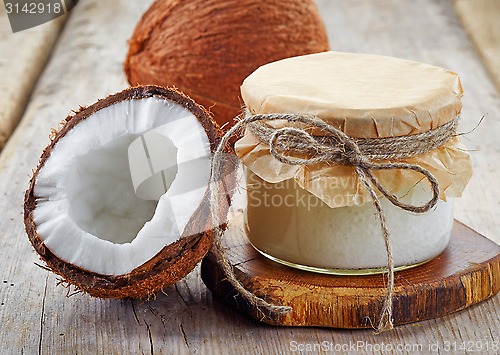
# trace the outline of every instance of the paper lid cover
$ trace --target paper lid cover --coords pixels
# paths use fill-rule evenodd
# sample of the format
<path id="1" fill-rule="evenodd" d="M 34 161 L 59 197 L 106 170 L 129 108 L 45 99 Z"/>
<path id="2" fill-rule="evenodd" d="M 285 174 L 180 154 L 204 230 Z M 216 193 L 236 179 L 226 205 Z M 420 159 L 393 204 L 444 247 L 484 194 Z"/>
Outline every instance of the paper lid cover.
<path id="1" fill-rule="evenodd" d="M 242 97 L 248 110 L 253 114 L 274 113 L 310 113 L 328 122 L 352 137 L 369 138 L 396 136 L 415 134 L 435 128 L 455 118 L 461 111 L 462 86 L 456 73 L 430 65 L 401 59 L 376 55 L 333 52 L 326 52 L 285 59 L 262 66 L 246 78 L 241 88 Z"/>

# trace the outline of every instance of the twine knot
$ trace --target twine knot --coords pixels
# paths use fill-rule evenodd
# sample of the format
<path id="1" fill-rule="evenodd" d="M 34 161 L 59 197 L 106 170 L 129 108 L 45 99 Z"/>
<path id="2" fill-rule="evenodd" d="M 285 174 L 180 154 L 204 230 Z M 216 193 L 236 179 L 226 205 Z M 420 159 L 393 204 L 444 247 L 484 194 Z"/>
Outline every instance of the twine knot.
<path id="1" fill-rule="evenodd" d="M 223 137 L 215 154 L 212 164 L 212 180 L 219 181 L 221 154 L 224 147 L 232 136 L 244 126 L 261 142 L 270 146 L 271 155 L 284 164 L 295 165 L 332 164 L 346 165 L 354 167 L 357 175 L 370 195 L 378 216 L 387 254 L 387 272 L 388 276 L 387 291 L 377 329 L 378 332 L 393 329 L 392 309 L 394 282 L 394 263 L 391 248 L 390 237 L 384 213 L 375 189 L 376 189 L 395 206 L 414 213 L 425 213 L 435 206 L 439 198 L 439 183 L 431 172 L 417 165 L 399 162 L 380 162 L 380 160 L 395 160 L 422 154 L 441 146 L 454 136 L 458 122 L 458 117 L 451 121 L 435 129 L 414 135 L 384 138 L 352 138 L 340 130 L 322 120 L 308 115 L 292 114 L 272 114 L 248 115 L 237 122 Z M 430 184 L 433 197 L 420 207 L 404 203 L 380 184 L 373 171 L 391 169 L 412 170 L 422 175 Z M 228 280 L 239 293 L 255 306 L 263 308 L 274 314 L 283 314 L 291 311 L 290 307 L 273 305 L 246 290 L 236 278 L 232 267 L 226 257 L 221 243 L 223 231 L 219 227 L 215 227 L 214 251 Z M 276 129 L 265 123 L 274 120 L 284 120 L 290 123 L 297 123 L 305 125 L 306 129 L 287 127 Z M 311 128 L 317 128 L 326 135 L 316 137 L 306 131 Z M 217 191 L 212 189 L 212 207 L 217 209 Z"/>
<path id="2" fill-rule="evenodd" d="M 414 213 L 425 213 L 435 206 L 439 198 L 439 183 L 428 170 L 417 165 L 397 162 L 381 163 L 373 160 L 390 159 L 394 156 L 393 152 L 384 152 L 388 145 L 387 140 L 392 144 L 398 142 L 400 146 L 399 155 L 405 157 L 423 153 L 426 147 L 430 150 L 435 148 L 433 144 L 429 144 L 426 140 L 439 138 L 441 145 L 452 137 L 458 121 L 458 117 L 445 125 L 445 129 L 433 130 L 415 135 L 374 139 L 370 138 L 366 139 L 352 138 L 329 124 L 317 118 L 305 115 L 280 114 L 252 115 L 252 121 L 247 124 L 248 130 L 262 142 L 270 146 L 270 153 L 278 160 L 283 163 L 293 165 L 311 165 L 320 163 L 346 165 L 355 167 L 358 175 L 370 194 L 372 189 L 370 183 L 395 206 Z M 378 170 L 391 170 L 389 169 L 412 170 L 421 174 L 430 183 L 432 191 L 432 198 L 425 204 L 421 206 L 416 206 L 403 203 L 394 195 L 390 193 L 381 185 L 371 171 Z M 277 129 L 268 126 L 265 121 L 284 119 L 290 122 L 299 122 L 319 129 L 328 134 L 327 136 L 313 136 L 304 130 L 288 127 Z M 400 145 L 405 142 L 406 146 Z"/>
<path id="3" fill-rule="evenodd" d="M 367 162 L 357 146 L 347 137 L 340 136 L 338 144 L 334 146 L 323 144 L 316 139 L 311 134 L 299 129 L 286 127 L 274 131 L 268 142 L 271 154 L 281 162 L 292 165 L 303 165 L 320 163 L 325 162 L 334 162 L 339 164 L 355 166 L 360 165 Z M 262 140 L 267 140 L 266 135 L 260 133 L 255 127 L 258 123 L 252 123 L 249 127 L 256 137 Z M 300 155 L 306 153 L 312 153 L 312 158 L 297 159 L 293 158 L 294 154 Z"/>

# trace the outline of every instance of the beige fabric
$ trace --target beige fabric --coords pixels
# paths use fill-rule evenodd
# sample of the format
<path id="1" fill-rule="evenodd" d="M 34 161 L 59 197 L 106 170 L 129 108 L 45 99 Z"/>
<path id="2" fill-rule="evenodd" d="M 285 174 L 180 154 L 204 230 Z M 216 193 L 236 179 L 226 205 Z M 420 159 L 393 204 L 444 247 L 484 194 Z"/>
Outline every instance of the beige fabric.
<path id="1" fill-rule="evenodd" d="M 455 118 L 461 110 L 462 88 L 457 74 L 434 66 L 390 57 L 362 54 L 331 52 L 326 52 L 298 57 L 289 58 L 262 66 L 246 78 L 241 88 L 242 96 L 246 106 L 252 114 L 279 113 L 309 113 L 320 117 L 352 137 L 369 138 L 396 136 L 419 133 L 439 126 Z"/>
<path id="2" fill-rule="evenodd" d="M 385 137 L 393 135 L 415 134 L 434 128 L 451 120 L 460 112 L 462 91 L 458 77 L 449 71 L 423 64 L 392 58 L 368 55 L 328 52 L 283 60 L 263 66 L 247 78 L 242 87 L 242 94 L 250 114 L 273 113 L 312 113 L 355 137 Z M 371 201 L 367 191 L 363 187 L 352 167 L 320 164 L 309 166 L 292 166 L 281 163 L 270 155 L 268 146 L 259 142 L 249 131 L 236 144 L 236 152 L 244 164 L 263 180 L 274 183 L 293 178 L 297 183 L 332 207 L 359 205 Z M 443 146 L 428 153 L 402 160 L 428 169 L 438 180 L 441 190 L 440 198 L 459 197 L 472 176 L 471 159 L 457 136 Z M 416 186 L 424 185 L 419 174 L 404 170 L 374 171 L 375 176 L 391 193 L 401 196 Z M 380 80 L 374 83 L 370 80 Z"/>

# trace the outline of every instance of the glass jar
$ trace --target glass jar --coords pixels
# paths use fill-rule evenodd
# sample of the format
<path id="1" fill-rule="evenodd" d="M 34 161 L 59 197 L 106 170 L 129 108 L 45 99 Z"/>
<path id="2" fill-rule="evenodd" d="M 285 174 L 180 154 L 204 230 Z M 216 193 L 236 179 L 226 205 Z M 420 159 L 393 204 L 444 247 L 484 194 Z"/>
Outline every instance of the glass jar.
<path id="1" fill-rule="evenodd" d="M 306 114 L 320 119 L 354 139 L 363 138 L 373 139 L 405 136 L 419 134 L 436 129 L 456 119 L 461 109 L 462 88 L 458 76 L 453 72 L 429 65 L 395 58 L 362 54 L 327 52 L 291 58 L 261 66 L 244 81 L 241 90 L 248 115 L 280 113 L 289 114 Z M 379 221 L 370 196 L 353 167 L 330 162 L 300 166 L 286 164 L 271 155 L 269 144 L 247 129 L 243 138 L 236 143 L 235 150 L 246 168 L 247 186 L 246 230 L 249 241 L 260 253 L 273 260 L 289 266 L 316 272 L 339 274 L 367 274 L 381 272 L 386 269 L 388 257 Z M 432 174 L 440 185 L 440 199 L 434 208 L 423 214 L 414 214 L 395 206 L 385 198 L 380 197 L 381 207 L 386 217 L 395 267 L 399 270 L 419 265 L 434 258 L 445 250 L 450 239 L 453 222 L 453 199 L 460 196 L 472 174 L 469 156 L 457 136 L 453 136 L 442 144 L 421 154 L 398 159 L 397 161 L 420 166 Z M 421 206 L 431 199 L 430 187 L 417 172 L 396 169 L 373 171 L 382 187 L 405 203 L 415 206 Z M 320 130 L 283 120 L 264 122 L 272 129 L 291 127 L 302 129 L 314 136 L 329 135 Z"/>
<path id="2" fill-rule="evenodd" d="M 248 238 L 253 247 L 268 258 L 286 265 L 310 271 L 337 274 L 369 274 L 383 271 L 387 264 L 387 255 L 380 227 L 372 204 L 368 202 L 360 206 L 352 206 L 331 208 L 314 195 L 298 186 L 294 180 L 287 180 L 274 184 L 268 183 L 247 169 L 247 204 L 245 224 Z M 398 208 L 385 199 L 380 199 L 391 235 L 392 251 L 397 271 L 425 263 L 440 254 L 446 247 L 450 239 L 453 222 L 453 201 L 439 201 L 436 207 L 427 213 L 418 215 Z M 411 190 L 402 200 L 406 203 L 422 205 L 431 197 L 427 191 L 416 188 Z"/>

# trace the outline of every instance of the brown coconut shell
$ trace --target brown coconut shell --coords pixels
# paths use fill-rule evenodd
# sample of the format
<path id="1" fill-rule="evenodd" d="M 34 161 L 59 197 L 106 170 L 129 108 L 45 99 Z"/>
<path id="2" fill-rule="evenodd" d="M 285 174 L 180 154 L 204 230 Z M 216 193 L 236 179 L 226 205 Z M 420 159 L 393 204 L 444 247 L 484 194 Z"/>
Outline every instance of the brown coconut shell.
<path id="1" fill-rule="evenodd" d="M 86 270 L 62 260 L 49 249 L 37 233 L 37 227 L 33 219 L 33 212 L 36 207 L 36 198 L 34 194 L 34 187 L 39 172 L 55 147 L 58 141 L 81 122 L 99 110 L 124 100 L 137 100 L 154 96 L 178 103 L 193 113 L 202 125 L 210 141 L 212 153 L 219 143 L 222 132 L 206 110 L 186 95 L 174 89 L 168 89 L 156 86 L 139 86 L 126 89 L 119 93 L 107 97 L 88 107 L 83 107 L 73 115 L 68 116 L 64 121 L 64 125 L 59 131 L 55 132 L 50 144 L 45 148 L 25 194 L 24 215 L 25 229 L 31 243 L 41 259 L 51 271 L 61 276 L 62 280 L 73 285 L 79 290 L 101 298 L 122 298 L 129 297 L 142 299 L 151 297 L 158 291 L 186 276 L 201 260 L 211 247 L 214 237 L 211 228 L 211 215 L 208 188 L 201 204 L 194 213 L 178 241 L 165 247 L 149 261 L 125 275 L 104 275 Z M 231 185 L 235 183 L 233 167 L 227 164 L 223 166 L 229 178 L 225 182 L 225 190 L 218 194 L 227 201 L 218 205 L 228 206 L 230 202 L 229 191 L 233 190 Z M 230 147 L 226 147 L 227 152 L 232 152 Z M 227 210 L 218 212 L 227 215 Z"/>
<path id="2" fill-rule="evenodd" d="M 313 0 L 156 0 L 144 15 L 138 24 L 129 42 L 129 50 L 123 67 L 131 85 L 144 84 L 154 84 L 166 86 L 176 86 L 212 112 L 216 121 L 224 128 L 231 127 L 235 117 L 241 112 L 240 86 L 245 78 L 261 65 L 289 57 L 327 51 L 329 47 L 326 31 Z"/>

